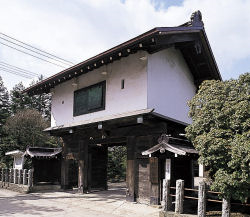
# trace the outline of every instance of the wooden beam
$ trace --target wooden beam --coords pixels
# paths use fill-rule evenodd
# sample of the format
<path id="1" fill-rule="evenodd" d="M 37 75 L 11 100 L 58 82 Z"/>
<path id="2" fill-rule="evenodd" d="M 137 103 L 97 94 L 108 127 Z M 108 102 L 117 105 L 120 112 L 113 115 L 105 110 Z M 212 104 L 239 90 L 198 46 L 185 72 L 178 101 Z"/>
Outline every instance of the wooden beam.
<path id="1" fill-rule="evenodd" d="M 89 140 L 89 144 L 91 145 L 102 144 L 111 144 L 122 143 L 126 143 L 127 139 L 126 141 L 126 137 L 118 137 L 116 138 L 99 138 L 91 140 Z"/>
<path id="2" fill-rule="evenodd" d="M 198 40 L 199 38 L 198 34 L 188 33 L 184 33 L 186 34 L 172 34 L 162 35 L 155 38 L 155 41 L 156 45 L 161 45 L 171 44 L 187 42 L 193 42 Z"/>

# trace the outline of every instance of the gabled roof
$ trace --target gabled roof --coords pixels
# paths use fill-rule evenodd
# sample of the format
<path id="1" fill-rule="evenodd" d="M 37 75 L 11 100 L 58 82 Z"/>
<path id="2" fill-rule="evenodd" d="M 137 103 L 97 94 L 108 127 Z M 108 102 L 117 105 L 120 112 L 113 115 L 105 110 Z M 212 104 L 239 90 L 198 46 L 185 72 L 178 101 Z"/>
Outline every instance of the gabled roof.
<path id="1" fill-rule="evenodd" d="M 181 155 L 194 154 L 198 154 L 198 151 L 194 149 L 194 147 L 189 144 L 190 145 L 185 144 L 189 141 L 183 139 L 177 138 L 175 138 L 164 134 L 159 137 L 158 142 L 159 144 L 156 145 L 142 152 L 142 155 L 150 155 L 158 151 L 160 151 L 160 153 L 165 153 L 166 150 L 175 154 Z M 177 140 L 177 144 L 175 144 L 176 142 Z"/>
<path id="2" fill-rule="evenodd" d="M 16 156 L 18 155 L 22 155 L 25 153 L 19 150 L 14 150 L 12 151 L 6 152 L 5 155 L 12 155 Z"/>
<path id="3" fill-rule="evenodd" d="M 27 147 L 25 154 L 26 155 L 27 155 L 33 158 L 34 157 L 38 157 L 53 158 L 55 157 L 62 152 L 62 148 L 55 148 L 39 147 Z"/>
<path id="4" fill-rule="evenodd" d="M 60 72 L 24 90 L 24 91 L 31 95 L 46 93 L 59 84 L 78 76 L 87 73 L 104 65 L 106 65 L 141 50 L 147 51 L 150 54 L 173 46 L 181 51 L 193 75 L 193 76 L 197 86 L 204 80 L 208 80 L 212 79 L 221 80 L 221 76 L 206 35 L 200 11 L 197 11 L 192 14 L 190 21 L 177 27 L 157 27 L 134 38 L 108 50 Z"/>

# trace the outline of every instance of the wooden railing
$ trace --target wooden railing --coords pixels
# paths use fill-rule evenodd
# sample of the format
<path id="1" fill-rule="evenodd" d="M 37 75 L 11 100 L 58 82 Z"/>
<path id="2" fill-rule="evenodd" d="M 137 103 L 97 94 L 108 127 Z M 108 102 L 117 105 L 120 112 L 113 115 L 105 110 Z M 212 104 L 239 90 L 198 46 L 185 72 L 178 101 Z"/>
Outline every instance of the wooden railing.
<path id="1" fill-rule="evenodd" d="M 167 211 L 171 210 L 172 204 L 175 204 L 175 213 L 179 213 L 179 214 L 183 213 L 184 198 L 185 199 L 189 199 L 198 201 L 198 205 L 197 212 L 198 217 L 205 217 L 206 215 L 206 203 L 207 201 L 211 202 L 222 203 L 222 216 L 229 216 L 226 214 L 231 212 L 230 211 L 230 204 L 234 205 L 249 206 L 250 208 L 250 204 L 232 203 L 229 202 L 224 199 L 222 200 L 212 197 L 207 197 L 212 194 L 217 196 L 221 194 L 220 192 L 216 192 L 208 190 L 206 185 L 205 182 L 200 182 L 199 185 L 198 189 L 186 188 L 184 186 L 184 181 L 182 180 L 177 180 L 176 183 L 176 187 L 171 187 L 170 184 L 170 180 L 163 180 L 163 211 Z M 192 192 L 191 194 L 187 194 L 186 192 Z M 176 199 L 174 200 L 176 201 L 172 202 L 172 198 Z M 174 193 L 170 193 L 174 191 L 176 192 Z M 228 211 L 229 208 L 229 212 Z"/>

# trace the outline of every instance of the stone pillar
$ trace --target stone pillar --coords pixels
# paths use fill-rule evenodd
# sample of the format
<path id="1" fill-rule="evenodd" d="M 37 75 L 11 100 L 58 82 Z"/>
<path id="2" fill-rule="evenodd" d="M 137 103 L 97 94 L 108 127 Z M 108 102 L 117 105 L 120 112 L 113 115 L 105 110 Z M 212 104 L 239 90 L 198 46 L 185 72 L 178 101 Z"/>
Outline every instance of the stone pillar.
<path id="1" fill-rule="evenodd" d="M 183 214 L 183 210 L 184 194 L 184 180 L 177 180 L 176 183 L 176 193 L 175 208 L 175 213 L 181 214 L 182 212 Z"/>
<path id="2" fill-rule="evenodd" d="M 28 187 L 31 188 L 32 187 L 33 179 L 33 172 L 30 168 L 28 171 Z"/>
<path id="3" fill-rule="evenodd" d="M 1 181 L 4 182 L 4 168 L 2 168 L 1 173 Z"/>
<path id="4" fill-rule="evenodd" d="M 171 209 L 172 203 L 171 197 L 170 194 L 170 180 L 166 179 L 163 180 L 164 185 L 162 186 L 164 186 L 163 189 L 163 210 L 165 211 L 169 211 Z"/>
<path id="5" fill-rule="evenodd" d="M 22 169 L 19 169 L 18 174 L 18 184 L 21 185 L 22 183 Z"/>
<path id="6" fill-rule="evenodd" d="M 205 217 L 206 215 L 206 185 L 204 181 L 203 181 L 199 183 L 198 201 L 198 208 L 197 213 L 198 217 Z"/>
<path id="7" fill-rule="evenodd" d="M 6 167 L 5 172 L 5 182 L 9 182 L 9 171 Z"/>
<path id="8" fill-rule="evenodd" d="M 17 175 L 18 171 L 17 169 L 14 169 L 14 184 L 17 184 L 18 183 L 18 179 Z"/>
<path id="9" fill-rule="evenodd" d="M 10 169 L 9 182 L 12 183 L 14 182 L 14 169 L 12 169 L 14 168 Z"/>
<path id="10" fill-rule="evenodd" d="M 230 201 L 229 199 L 224 199 L 223 197 L 222 208 L 222 217 L 230 217 L 231 210 L 231 206 Z"/>
<path id="11" fill-rule="evenodd" d="M 23 172 L 23 185 L 27 185 L 27 169 L 24 169 Z"/>

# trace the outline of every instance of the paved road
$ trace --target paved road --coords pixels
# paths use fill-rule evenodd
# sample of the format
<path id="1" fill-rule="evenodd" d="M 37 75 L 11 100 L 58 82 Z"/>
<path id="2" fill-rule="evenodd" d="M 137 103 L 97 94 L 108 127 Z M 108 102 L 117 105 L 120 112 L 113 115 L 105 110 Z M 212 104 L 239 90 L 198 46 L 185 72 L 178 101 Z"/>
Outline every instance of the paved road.
<path id="1" fill-rule="evenodd" d="M 73 191 L 65 192 L 46 192 L 40 193 L 22 194 L 2 189 L 0 189 L 0 216 L 9 217 L 30 217 L 34 216 L 59 217 L 64 216 L 71 217 L 75 216 L 84 217 L 123 217 L 159 217 L 159 209 L 151 207 L 146 205 L 131 203 L 125 201 L 124 193 L 115 189 L 107 191 L 103 191 L 89 194 L 79 194 Z"/>

